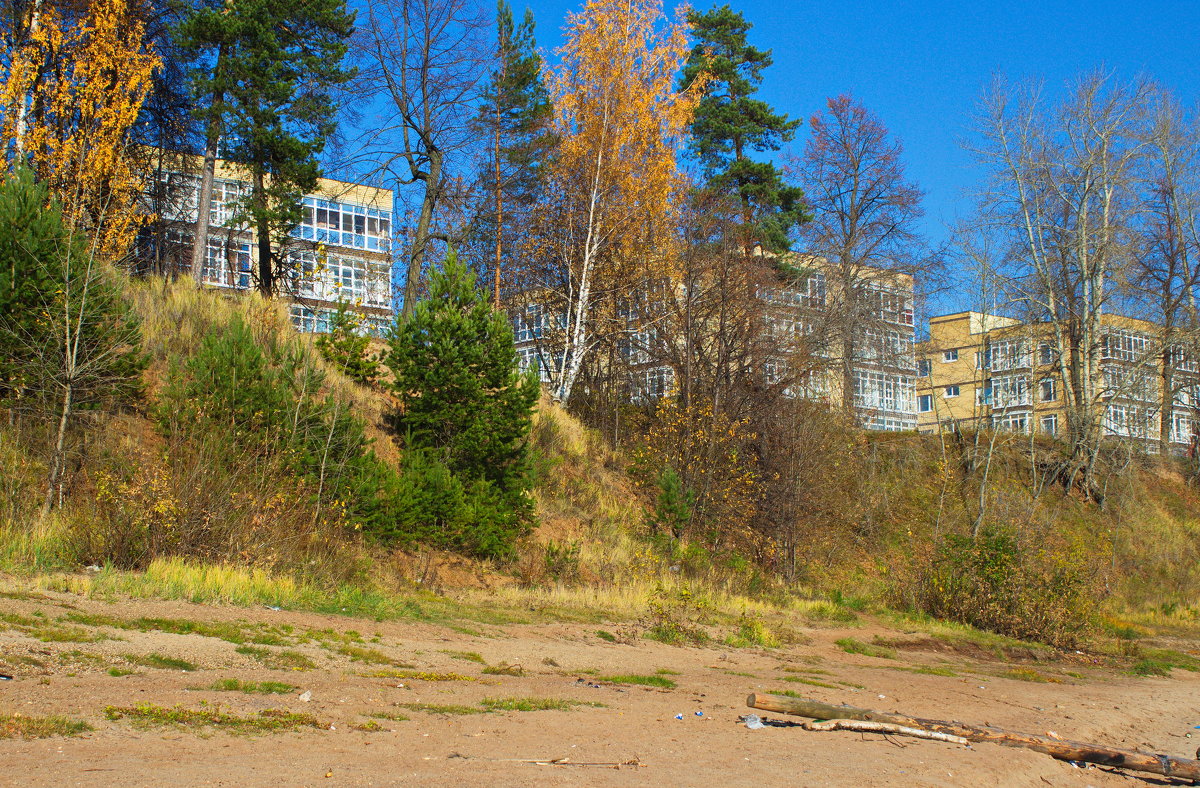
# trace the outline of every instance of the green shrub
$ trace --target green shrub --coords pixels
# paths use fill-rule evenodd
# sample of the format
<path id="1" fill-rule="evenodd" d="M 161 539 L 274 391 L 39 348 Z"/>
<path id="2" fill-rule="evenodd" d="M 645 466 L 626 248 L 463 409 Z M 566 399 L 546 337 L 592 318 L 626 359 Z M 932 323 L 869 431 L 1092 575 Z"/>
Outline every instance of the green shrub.
<path id="1" fill-rule="evenodd" d="M 986 529 L 975 539 L 951 534 L 938 545 L 927 572 L 923 572 L 917 605 L 921 612 L 1020 639 L 1042 642 L 1062 647 L 1074 646 L 1093 625 L 1095 599 L 1092 570 L 1085 549 L 1044 538 L 1042 545 L 1022 545 L 1011 530 Z"/>
<path id="2" fill-rule="evenodd" d="M 330 317 L 328 333 L 320 335 L 316 341 L 316 346 L 324 358 L 345 375 L 361 385 L 371 385 L 378 376 L 379 362 L 370 352 L 370 338 L 363 329 L 364 320 L 360 314 L 350 309 L 346 301 L 339 301 L 337 310 Z"/>

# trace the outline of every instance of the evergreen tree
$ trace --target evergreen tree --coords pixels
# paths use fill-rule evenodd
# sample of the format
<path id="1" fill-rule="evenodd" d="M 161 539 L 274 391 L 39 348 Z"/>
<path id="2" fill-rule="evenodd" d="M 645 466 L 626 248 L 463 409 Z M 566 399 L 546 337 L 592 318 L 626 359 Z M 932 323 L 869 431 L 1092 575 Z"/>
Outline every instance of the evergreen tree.
<path id="1" fill-rule="evenodd" d="M 744 230 L 743 246 L 747 255 L 756 241 L 769 251 L 782 252 L 789 249 L 788 233 L 793 226 L 805 220 L 802 190 L 785 184 L 776 165 L 750 158 L 750 151 L 761 153 L 776 151 L 793 137 L 800 122 L 776 113 L 767 103 L 754 97 L 762 81 L 762 71 L 772 64 L 771 50 L 759 50 L 747 42 L 747 33 L 753 25 L 727 4 L 706 12 L 689 11 L 688 18 L 696 42 L 681 75 L 680 88 L 685 89 L 702 74 L 708 77 L 707 93 L 697 108 L 692 128 L 692 152 L 700 164 L 711 188 L 736 196 L 742 206 Z"/>
<path id="2" fill-rule="evenodd" d="M 179 32 L 182 44 L 208 59 L 193 75 L 194 93 L 210 101 L 200 112 L 208 124 L 210 149 L 219 135 L 232 158 L 248 167 L 254 190 L 244 209 L 258 235 L 258 287 L 266 296 L 273 293 L 280 263 L 276 250 L 301 220 L 301 197 L 315 188 L 321 172 L 317 160 L 335 126 L 331 89 L 349 79 L 353 74 L 342 66 L 355 15 L 347 11 L 345 0 L 239 0 L 199 8 L 184 21 Z"/>
<path id="3" fill-rule="evenodd" d="M 40 330 L 46 305 L 55 289 L 57 262 L 65 234 L 60 213 L 46 210 L 50 197 L 46 186 L 36 183 L 29 169 L 19 168 L 0 182 L 0 400 L 20 395 L 23 384 L 23 368 L 30 356 L 32 345 L 30 341 Z"/>
<path id="4" fill-rule="evenodd" d="M 507 0 L 498 0 L 496 66 L 484 91 L 477 124 L 488 136 L 491 147 L 491 160 L 482 174 L 484 201 L 476 223 L 482 235 L 491 237 L 493 298 L 498 307 L 500 298 L 502 261 L 506 252 L 511 258 L 521 222 L 536 201 L 542 179 L 542 165 L 555 143 L 552 127 L 552 106 L 542 78 L 542 60 L 535 43 L 533 12 L 527 8 L 521 24 L 515 26 L 512 10 Z"/>
<path id="5" fill-rule="evenodd" d="M 417 305 L 412 316 L 394 327 L 386 362 L 394 374 L 394 387 L 404 402 L 393 423 L 407 438 L 409 452 L 435 452 L 469 495 L 470 523 L 462 527 L 471 531 L 455 537 L 460 545 L 480 554 L 502 556 L 510 552 L 513 541 L 532 525 L 530 433 L 532 412 L 540 390 L 535 377 L 518 373 L 512 330 L 504 315 L 492 310 L 485 296 L 475 287 L 475 276 L 451 254 L 441 270 L 431 272 L 428 298 Z"/>
<path id="6" fill-rule="evenodd" d="M 338 302 L 338 308 L 330 318 L 329 332 L 318 336 L 316 344 L 323 357 L 343 373 L 361 385 L 372 385 L 378 374 L 379 361 L 370 353 L 370 336 L 362 332 L 363 320 L 344 300 Z"/>

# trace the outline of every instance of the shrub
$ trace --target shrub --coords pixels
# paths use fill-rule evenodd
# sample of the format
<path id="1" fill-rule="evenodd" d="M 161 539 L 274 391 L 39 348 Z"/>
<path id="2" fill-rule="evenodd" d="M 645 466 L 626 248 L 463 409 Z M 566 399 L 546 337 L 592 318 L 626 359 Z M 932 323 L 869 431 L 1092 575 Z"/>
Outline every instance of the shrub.
<path id="1" fill-rule="evenodd" d="M 370 337 L 363 330 L 363 317 L 349 308 L 345 301 L 339 301 L 337 309 L 330 318 L 329 332 L 318 337 L 315 343 L 323 357 L 349 378 L 362 385 L 371 385 L 377 377 L 380 363 L 370 352 Z"/>
<path id="2" fill-rule="evenodd" d="M 922 575 L 918 606 L 921 612 L 1017 638 L 1043 642 L 1062 647 L 1072 647 L 1091 628 L 1094 610 L 1093 573 L 1084 549 L 1056 542 L 1045 536 L 1040 546 L 1022 545 L 1012 530 L 994 528 L 982 530 L 976 539 L 950 534 L 937 546 L 929 567 Z"/>

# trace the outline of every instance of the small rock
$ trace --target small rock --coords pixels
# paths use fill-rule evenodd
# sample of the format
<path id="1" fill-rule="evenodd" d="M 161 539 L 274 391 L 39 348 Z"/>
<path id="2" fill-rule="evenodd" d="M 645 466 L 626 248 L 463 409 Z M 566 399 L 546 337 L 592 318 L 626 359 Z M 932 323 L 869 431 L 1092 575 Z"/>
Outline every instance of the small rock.
<path id="1" fill-rule="evenodd" d="M 303 702 L 310 702 L 312 698 L 312 694 L 311 691 L 306 691 L 299 696 L 299 700 Z"/>

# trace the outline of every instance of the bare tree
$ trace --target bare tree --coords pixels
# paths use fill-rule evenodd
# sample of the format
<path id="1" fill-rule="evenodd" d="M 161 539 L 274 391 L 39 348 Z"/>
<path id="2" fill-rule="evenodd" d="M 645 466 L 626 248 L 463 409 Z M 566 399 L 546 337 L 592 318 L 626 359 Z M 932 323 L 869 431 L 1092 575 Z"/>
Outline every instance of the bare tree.
<path id="1" fill-rule="evenodd" d="M 1078 80 L 1063 103 L 1047 104 L 1037 84 L 1016 90 L 998 79 L 985 97 L 978 124 L 980 140 L 972 149 L 989 172 L 990 180 L 981 200 L 984 212 L 1007 234 L 1011 247 L 1005 273 L 1011 300 L 1048 322 L 1062 382 L 1072 462 L 1071 480 L 1081 473 L 1086 491 L 1093 492 L 1090 474 L 1099 450 L 1105 389 L 1101 365 L 1103 336 L 1101 317 L 1114 296 L 1113 282 L 1129 265 L 1128 229 L 1135 204 L 1132 181 L 1142 152 L 1143 108 L 1151 88 L 1144 80 L 1120 85 L 1103 73 L 1095 73 Z"/>
<path id="2" fill-rule="evenodd" d="M 407 251 L 402 315 L 408 317 L 415 305 L 431 239 L 446 237 L 437 231 L 438 211 L 443 201 L 453 156 L 472 142 L 471 133 L 481 79 L 485 76 L 488 50 L 484 40 L 486 20 L 474 0 L 385 0 L 370 4 L 354 47 L 360 74 L 353 88 L 362 102 L 380 107 L 377 115 L 366 115 L 367 127 L 359 142 L 360 158 L 371 159 L 376 174 L 404 186 L 420 183 L 423 189 L 416 223 Z"/>
<path id="3" fill-rule="evenodd" d="M 1200 127 L 1194 114 L 1185 111 L 1176 98 L 1164 89 L 1158 87 L 1153 98 L 1153 115 L 1147 127 L 1146 156 L 1140 175 L 1143 205 L 1136 227 L 1132 265 L 1128 278 L 1135 299 L 1160 329 L 1156 342 L 1159 379 L 1159 449 L 1164 454 L 1169 453 L 1175 434 L 1187 427 L 1189 440 L 1196 428 L 1186 412 L 1182 402 L 1195 403 L 1200 345 L 1200 316 L 1197 312 L 1197 296 L 1200 291 L 1200 262 L 1197 258 L 1200 203 Z"/>
<path id="4" fill-rule="evenodd" d="M 912 348 L 897 327 L 914 323 L 910 283 L 918 274 L 931 273 L 940 262 L 917 232 L 923 194 L 917 185 L 906 178 L 902 145 L 888 131 L 879 118 L 849 95 L 828 99 L 827 111 L 811 118 L 813 132 L 801 157 L 790 162 L 788 174 L 804 188 L 813 219 L 800 227 L 800 238 L 811 265 L 822 270 L 827 280 L 826 331 L 829 343 L 825 355 L 840 374 L 842 403 L 847 412 L 853 412 L 855 401 L 854 370 L 863 359 L 912 375 Z"/>

